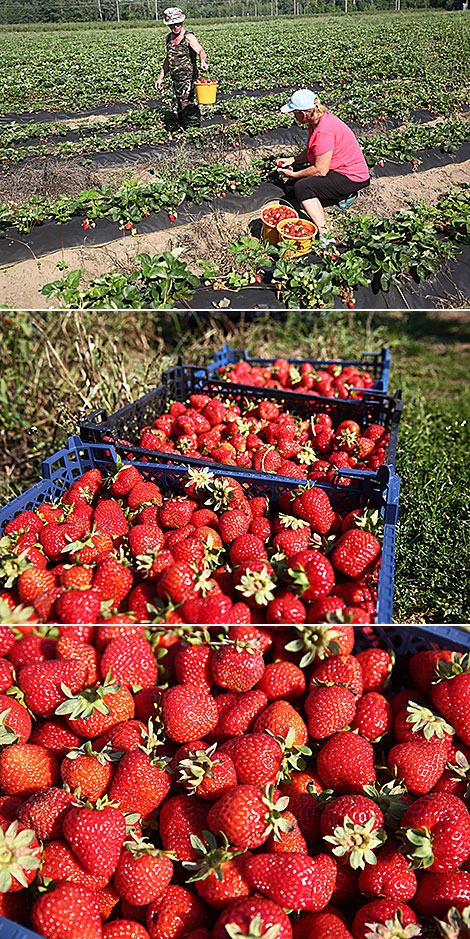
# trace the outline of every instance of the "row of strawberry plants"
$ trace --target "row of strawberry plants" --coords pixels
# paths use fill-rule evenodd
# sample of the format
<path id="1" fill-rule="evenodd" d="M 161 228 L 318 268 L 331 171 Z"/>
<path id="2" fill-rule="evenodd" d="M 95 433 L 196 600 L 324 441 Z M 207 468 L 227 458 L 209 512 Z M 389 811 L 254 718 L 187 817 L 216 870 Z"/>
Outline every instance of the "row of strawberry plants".
<path id="1" fill-rule="evenodd" d="M 422 11 L 417 14 L 403 12 L 397 19 L 386 16 L 312 19 L 295 17 L 294 22 L 283 19 L 263 22 L 263 43 L 259 42 L 258 28 L 250 22 L 238 23 L 236 34 L 229 24 L 200 24 L 197 36 L 210 55 L 211 68 L 222 90 L 264 88 L 303 84 L 306 74 L 313 81 L 337 81 L 338 74 L 344 75 L 346 84 L 356 79 L 366 82 L 373 77 L 385 82 L 394 81 L 414 83 L 417 89 L 431 80 L 444 87 L 451 80 L 459 88 L 466 82 L 467 38 L 468 24 L 464 14 Z M 156 42 L 164 48 L 163 30 L 134 28 L 122 30 L 87 29 L 86 34 L 70 32 L 7 36 L 2 44 L 3 66 L 0 76 L 0 110 L 4 112 L 67 108 L 78 109 L 116 100 L 142 102 L 154 96 Z M 317 41 L 311 42 L 313 22 Z M 367 109 L 369 102 L 365 99 L 362 106 Z"/>
<path id="2" fill-rule="evenodd" d="M 89 228 L 94 219 L 108 217 L 123 226 L 138 222 L 151 212 L 166 209 L 173 218 L 176 214 L 176 208 L 184 201 L 197 204 L 229 191 L 236 191 L 247 195 L 261 180 L 260 171 L 257 167 L 257 161 L 252 161 L 250 169 L 244 171 L 234 167 L 227 166 L 225 162 L 219 161 L 209 165 L 185 170 L 172 180 L 162 176 L 142 185 L 135 179 L 127 180 L 114 192 L 108 183 L 98 189 L 84 190 L 75 198 L 65 195 L 56 201 L 49 197 L 33 196 L 26 204 L 19 206 L 4 205 L 0 207 L 0 230 L 5 230 L 14 225 L 21 231 L 28 232 L 32 227 L 48 219 L 63 223 L 78 215 L 85 216 L 84 227 Z"/>
<path id="3" fill-rule="evenodd" d="M 294 308 L 316 308 L 331 305 L 336 295 L 354 307 L 353 288 L 375 282 L 385 291 L 392 285 L 401 285 L 404 277 L 413 276 L 423 281 L 436 272 L 443 261 L 455 257 L 456 249 L 452 241 L 470 243 L 470 190 L 448 194 L 436 207 L 416 203 L 411 210 L 396 212 L 392 219 L 374 219 L 369 216 L 349 218 L 345 221 L 344 250 L 318 248 L 322 263 L 305 265 L 301 260 L 286 257 L 286 245 L 273 246 L 245 236 L 231 246 L 230 253 L 236 258 L 231 270 L 223 272 L 211 263 L 205 263 L 200 276 L 195 275 L 179 257 L 180 251 L 153 256 L 139 255 L 135 259 L 139 266 L 130 276 L 117 272 L 110 272 L 93 280 L 85 287 L 79 286 L 85 270 L 70 271 L 64 277 L 43 287 L 42 292 L 49 300 L 57 299 L 62 306 L 81 308 L 115 308 L 168 307 L 181 302 L 189 305 L 195 288 L 204 285 L 220 289 L 237 289 L 263 282 L 265 269 L 270 268 L 270 277 L 285 305 Z"/>
<path id="4" fill-rule="evenodd" d="M 438 148 L 446 152 L 456 151 L 461 144 L 470 140 L 470 123 L 461 119 L 435 125 L 411 124 L 402 129 L 372 136 L 359 136 L 359 142 L 369 166 L 382 164 L 387 158 L 399 163 L 412 162 L 417 166 L 420 161 L 416 154 L 418 150 Z M 160 120 L 152 129 L 129 131 L 115 135 L 89 134 L 84 140 L 60 142 L 51 146 L 50 142 L 25 147 L 0 149 L 0 162 L 6 164 L 37 156 L 53 156 L 57 158 L 76 157 L 83 153 L 104 152 L 128 148 L 133 149 L 148 145 L 166 144 L 172 140 L 181 138 L 181 132 L 172 135 Z M 281 126 L 289 126 L 292 120 L 289 116 L 272 114 L 250 117 L 229 125 L 220 125 L 199 129 L 194 129 L 184 135 L 186 140 L 200 147 L 222 133 L 229 143 L 246 134 L 253 136 Z"/>

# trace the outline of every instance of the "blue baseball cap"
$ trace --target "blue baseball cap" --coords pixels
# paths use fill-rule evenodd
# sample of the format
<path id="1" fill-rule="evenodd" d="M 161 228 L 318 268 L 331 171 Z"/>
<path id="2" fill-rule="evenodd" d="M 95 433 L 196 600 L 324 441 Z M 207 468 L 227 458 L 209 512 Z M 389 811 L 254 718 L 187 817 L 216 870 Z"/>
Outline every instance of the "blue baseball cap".
<path id="1" fill-rule="evenodd" d="M 318 96 L 314 92 L 307 89 L 301 89 L 295 92 L 294 92 L 289 102 L 279 110 L 283 113 L 287 113 L 295 111 L 306 111 L 312 109 L 319 100 Z"/>

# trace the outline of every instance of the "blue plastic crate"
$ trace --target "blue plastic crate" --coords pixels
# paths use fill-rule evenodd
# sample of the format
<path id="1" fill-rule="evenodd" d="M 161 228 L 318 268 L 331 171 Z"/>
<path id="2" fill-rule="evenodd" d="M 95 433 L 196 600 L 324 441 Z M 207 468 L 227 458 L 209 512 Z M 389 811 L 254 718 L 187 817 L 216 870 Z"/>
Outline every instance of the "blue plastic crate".
<path id="1" fill-rule="evenodd" d="M 399 508 L 400 479 L 388 467 L 382 466 L 376 476 L 355 470 L 339 471 L 337 481 L 333 483 L 310 483 L 326 490 L 334 507 L 346 511 L 354 507 L 368 504 L 379 508 L 384 520 L 384 533 L 382 559 L 378 587 L 377 622 L 391 624 L 393 613 L 394 568 L 396 530 Z M 98 467 L 104 475 L 113 474 L 119 456 L 112 446 L 82 442 L 79 437 L 70 437 L 67 446 L 42 463 L 43 480 L 0 510 L 0 529 L 21 511 L 33 508 L 45 501 L 58 500 L 75 479 L 88 469 Z M 298 487 L 300 481 L 278 476 L 270 476 L 240 471 L 231 467 L 215 468 L 210 464 L 209 469 L 218 477 L 229 475 L 235 477 L 245 485 L 250 496 L 265 495 L 269 498 L 271 506 L 274 510 L 280 494 Z M 189 467 L 135 462 L 136 466 L 145 478 L 155 481 L 163 491 L 183 491 L 183 485 L 188 476 Z M 351 485 L 344 485 L 342 481 L 346 476 L 352 480 Z"/>
<path id="2" fill-rule="evenodd" d="M 362 353 L 359 360 L 334 359 L 304 359 L 288 358 L 287 361 L 291 364 L 299 367 L 303 364 L 308 363 L 322 370 L 330 365 L 355 366 L 372 374 L 375 380 L 372 390 L 388 392 L 391 362 L 391 354 L 388 347 L 383 347 L 379 353 Z M 213 360 L 207 367 L 210 374 L 214 376 L 219 368 L 244 360 L 255 366 L 270 368 L 275 362 L 274 358 L 266 359 L 254 357 L 249 357 L 246 350 L 234 349 L 228 344 L 224 344 L 221 350 L 214 353 Z"/>
<path id="3" fill-rule="evenodd" d="M 24 926 L 9 920 L 3 917 L 0 917 L 0 935 L 1 939 L 41 939 L 38 933 L 32 931 Z"/>
<path id="4" fill-rule="evenodd" d="M 83 441 L 100 443 L 110 441 L 124 460 L 140 460 L 147 458 L 154 462 L 166 462 L 170 460 L 176 465 L 204 466 L 206 461 L 156 450 L 149 450 L 139 446 L 140 431 L 165 412 L 172 401 L 187 402 L 193 393 L 205 393 L 218 396 L 240 405 L 247 400 L 254 403 L 269 400 L 287 408 L 300 417 L 308 420 L 320 412 L 329 413 L 335 426 L 347 419 L 356 420 L 362 428 L 369 423 L 380 423 L 391 433 L 385 459 L 386 464 L 395 472 L 399 425 L 404 404 L 399 391 L 394 397 L 378 391 L 366 390 L 361 399 L 324 398 L 296 392 L 273 389 L 265 389 L 239 384 L 224 382 L 209 373 L 207 368 L 179 364 L 163 373 L 163 383 L 133 403 L 129 404 L 110 415 L 103 409 L 97 409 L 79 420 L 78 431 Z M 213 463 L 211 467 L 221 468 L 228 473 L 227 464 Z M 260 473 L 261 478 L 265 479 L 268 474 Z"/>

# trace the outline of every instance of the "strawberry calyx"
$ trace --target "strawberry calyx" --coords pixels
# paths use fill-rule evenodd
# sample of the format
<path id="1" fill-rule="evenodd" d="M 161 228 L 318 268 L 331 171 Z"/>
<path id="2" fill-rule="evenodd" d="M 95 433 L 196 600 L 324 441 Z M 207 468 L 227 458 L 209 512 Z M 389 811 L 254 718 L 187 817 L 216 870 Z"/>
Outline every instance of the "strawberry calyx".
<path id="1" fill-rule="evenodd" d="M 447 762 L 446 768 L 456 773 L 456 777 L 451 777 L 452 781 L 468 781 L 468 786 L 464 798 L 468 798 L 470 795 L 470 763 L 462 751 L 457 751 L 455 757 L 455 762 L 453 763 Z"/>
<path id="2" fill-rule="evenodd" d="M 450 680 L 459 675 L 469 673 L 470 671 L 470 653 L 462 654 L 454 651 L 450 661 L 439 660 L 436 664 L 435 675 L 431 684 L 438 684 L 444 680 Z"/>
<path id="3" fill-rule="evenodd" d="M 300 668 L 304 668 L 316 659 L 324 659 L 332 655 L 340 654 L 340 644 L 336 641 L 340 635 L 339 631 L 334 630 L 330 624 L 300 624 L 294 626 L 298 638 L 294 639 L 286 645 L 286 650 L 294 652 L 306 651 L 299 663 Z M 305 572 L 299 569 L 289 568 L 289 574 L 296 585 L 302 588 L 302 592 L 308 589 L 310 583 Z"/>
<path id="4" fill-rule="evenodd" d="M 222 845 L 218 845 L 217 840 L 212 832 L 203 829 L 202 833 L 204 840 L 193 834 L 189 835 L 192 847 L 201 855 L 197 860 L 184 862 L 182 866 L 187 870 L 192 872 L 192 876 L 185 882 L 189 883 L 206 879 L 210 874 L 214 874 L 218 881 L 223 881 L 224 877 L 223 865 L 235 857 L 245 853 L 245 849 L 235 850 L 231 848 L 225 833 L 221 831 Z"/>
<path id="5" fill-rule="evenodd" d="M 463 939 L 470 934 L 470 906 L 466 906 L 461 912 L 455 907 L 451 907 L 447 913 L 446 921 L 436 920 L 439 933 L 447 939 Z"/>
<path id="6" fill-rule="evenodd" d="M 173 851 L 165 851 L 157 847 L 151 842 L 144 837 L 140 837 L 132 831 L 130 838 L 123 843 L 122 849 L 128 851 L 136 859 L 145 856 L 151 856 L 158 859 L 164 856 L 168 857 L 172 860 L 176 860 L 176 856 Z"/>
<path id="7" fill-rule="evenodd" d="M 64 759 L 68 759 L 75 760 L 83 756 L 93 757 L 99 763 L 104 766 L 108 763 L 113 762 L 118 762 L 124 754 L 124 751 L 119 751 L 113 750 L 111 743 L 107 743 L 100 752 L 93 749 L 93 741 L 87 740 L 81 747 L 72 749 L 65 755 Z"/>
<path id="8" fill-rule="evenodd" d="M 373 923 L 366 923 L 365 926 L 370 930 L 365 935 L 367 939 L 411 939 L 416 936 L 422 936 L 421 926 L 416 923 L 411 923 L 406 926 L 403 925 L 403 919 L 400 909 L 397 913 L 393 918 L 387 920 L 385 924 Z"/>
<path id="9" fill-rule="evenodd" d="M 342 858 L 347 857 L 349 865 L 355 870 L 359 868 L 364 869 L 366 864 L 377 864 L 375 850 L 383 845 L 387 837 L 384 830 L 375 828 L 376 818 L 375 813 L 363 824 L 353 822 L 350 816 L 346 814 L 342 825 L 335 827 L 332 835 L 326 835 L 322 838 L 333 846 L 332 853 L 337 857 Z"/>
<path id="10" fill-rule="evenodd" d="M 439 715 L 435 714 L 432 710 L 423 705 L 419 705 L 411 700 L 406 707 L 408 714 L 406 721 L 412 725 L 412 730 L 417 734 L 421 729 L 426 740 L 431 740 L 433 736 L 443 740 L 444 734 L 454 735 L 455 729 Z"/>
<path id="11" fill-rule="evenodd" d="M 178 765 L 179 773 L 178 782 L 184 784 L 190 795 L 195 793 L 203 781 L 206 776 L 213 779 L 215 775 L 213 771 L 213 766 L 221 763 L 222 761 L 216 758 L 212 759 L 218 744 L 214 742 L 207 750 L 201 749 L 192 751 L 188 751 L 188 758 L 180 761 Z"/>
<path id="12" fill-rule="evenodd" d="M 423 826 L 422 828 L 408 829 L 399 833 L 400 838 L 402 839 L 406 848 L 406 855 L 413 867 L 418 869 L 430 867 L 434 861 L 434 857 L 432 845 L 432 837 L 431 833 L 427 827 Z"/>
<path id="13" fill-rule="evenodd" d="M 225 929 L 231 939 L 276 939 L 280 930 L 280 923 L 275 923 L 263 931 L 261 915 L 257 914 L 250 922 L 247 928 L 243 928 L 235 923 L 225 923 Z"/>
<path id="14" fill-rule="evenodd" d="M 164 745 L 164 740 L 158 735 L 163 735 L 164 730 L 161 715 L 161 708 L 156 701 L 154 705 L 156 726 L 156 729 L 154 725 L 154 720 L 150 719 L 145 730 L 141 731 L 142 742 L 136 747 L 147 755 L 152 765 L 161 769 L 165 769 L 171 761 L 171 757 L 159 753 L 158 748 Z"/>
<path id="15" fill-rule="evenodd" d="M 259 571 L 253 571 L 248 568 L 246 572 L 240 577 L 240 582 L 235 589 L 241 593 L 243 597 L 253 598 L 257 604 L 265 606 L 274 599 L 274 592 L 276 584 L 265 566 Z"/>
<path id="16" fill-rule="evenodd" d="M 267 838 L 272 832 L 275 841 L 280 841 L 282 838 L 282 833 L 290 833 L 293 829 L 292 823 L 287 819 L 282 816 L 290 801 L 288 796 L 282 796 L 274 803 L 273 799 L 274 793 L 274 785 L 269 785 L 265 787 L 261 787 L 262 793 L 261 800 L 268 810 L 265 817 L 267 824 L 262 836 Z"/>
<path id="17" fill-rule="evenodd" d="M 312 750 L 307 746 L 294 743 L 295 735 L 295 728 L 290 727 L 285 739 L 269 730 L 264 731 L 268 734 L 280 745 L 283 754 L 279 771 L 279 779 L 286 783 L 291 782 L 291 771 L 303 771 L 306 767 L 307 763 L 304 757 L 308 757 L 312 756 Z"/>
<path id="18" fill-rule="evenodd" d="M 9 892 L 14 880 L 24 888 L 28 888 L 29 883 L 24 871 L 33 871 L 39 869 L 41 863 L 40 854 L 40 847 L 37 842 L 35 833 L 32 829 L 24 828 L 16 819 L 5 831 L 0 826 L 0 893 Z M 36 841 L 36 845 L 32 844 Z"/>
<path id="19" fill-rule="evenodd" d="M 15 584 L 21 573 L 34 566 L 28 558 L 28 548 L 20 554 L 5 554 L 2 558 L 0 566 L 0 578 L 3 582 L 3 586 L 8 590 Z M 1 541 L 10 540 L 8 536 Z"/>
<path id="20" fill-rule="evenodd" d="M 387 824 L 394 829 L 398 828 L 401 819 L 410 804 L 406 800 L 401 797 L 406 794 L 406 789 L 404 785 L 393 780 L 391 780 L 378 787 L 377 783 L 363 786 L 363 792 L 378 805 Z"/>
<path id="21" fill-rule="evenodd" d="M 381 541 L 383 537 L 383 518 L 381 517 L 378 509 L 370 510 L 372 509 L 365 508 L 359 513 L 355 515 L 355 527 L 375 536 Z"/>
<path id="22" fill-rule="evenodd" d="M 310 527 L 309 526 L 308 522 L 302 519 L 295 517 L 280 513 L 278 519 L 283 529 L 295 531 Z"/>
<path id="23" fill-rule="evenodd" d="M 104 699 L 105 695 L 111 695 L 119 693 L 122 685 L 112 680 L 109 672 L 102 685 L 88 687 L 81 690 L 78 694 L 73 694 L 65 684 L 61 682 L 61 689 L 67 699 L 59 704 L 55 711 L 58 716 L 68 716 L 71 720 L 81 719 L 85 719 L 92 716 L 96 711 L 104 715 L 108 715 L 111 713 L 108 705 Z"/>
<path id="24" fill-rule="evenodd" d="M 0 747 L 7 746 L 16 743 L 20 739 L 20 735 L 8 724 L 8 717 L 11 712 L 11 708 L 8 708 L 0 713 Z"/>

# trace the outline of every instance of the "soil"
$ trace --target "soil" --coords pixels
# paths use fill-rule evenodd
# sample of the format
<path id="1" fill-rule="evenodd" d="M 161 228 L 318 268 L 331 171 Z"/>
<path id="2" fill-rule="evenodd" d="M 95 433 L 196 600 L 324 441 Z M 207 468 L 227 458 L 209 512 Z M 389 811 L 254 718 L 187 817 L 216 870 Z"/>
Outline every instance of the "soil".
<path id="1" fill-rule="evenodd" d="M 117 239 L 102 246 L 70 249 L 48 255 L 37 262 L 34 258 L 0 270 L 0 305 L 33 310 L 55 307 L 57 303 L 49 303 L 40 293 L 41 286 L 61 278 L 63 274 L 56 264 L 65 261 L 69 270 L 86 268 L 85 284 L 97 276 L 113 269 L 127 271 L 133 270 L 132 258 L 139 252 L 155 253 L 181 246 L 185 249 L 182 257 L 193 269 L 199 259 L 219 263 L 227 260 L 228 245 L 242 234 L 249 232 L 249 223 L 260 215 L 256 212 L 234 215 L 217 212 L 172 230 Z M 397 210 L 407 208 L 418 199 L 430 204 L 436 203 L 440 195 L 470 178 L 470 161 L 411 174 L 372 180 L 370 188 L 361 193 L 353 211 L 389 217 Z M 231 160 L 250 162 L 254 151 L 230 155 Z M 142 180 L 153 167 L 141 166 Z M 468 299 L 459 304 L 460 308 L 468 304 Z M 133 166 L 132 175 L 137 175 Z"/>

